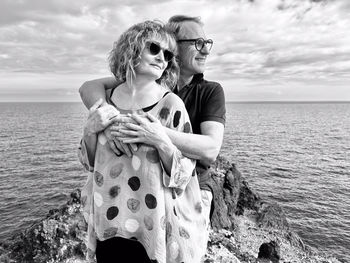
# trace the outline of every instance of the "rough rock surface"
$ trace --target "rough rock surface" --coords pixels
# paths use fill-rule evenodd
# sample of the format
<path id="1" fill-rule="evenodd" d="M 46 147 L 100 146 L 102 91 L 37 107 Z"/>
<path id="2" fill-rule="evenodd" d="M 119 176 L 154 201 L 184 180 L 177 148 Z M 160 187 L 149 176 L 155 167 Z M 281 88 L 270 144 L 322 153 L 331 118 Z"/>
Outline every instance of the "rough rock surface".
<path id="1" fill-rule="evenodd" d="M 211 220 L 212 224 L 212 230 L 210 234 L 205 262 L 259 263 L 266 262 L 339 263 L 337 259 L 324 256 L 306 246 L 296 233 L 291 230 L 285 215 L 278 204 L 264 202 L 249 186 L 235 166 L 220 156 L 211 172 L 211 187 L 214 192 L 214 203 Z M 84 262 L 84 256 L 86 252 L 84 241 L 86 234 L 86 225 L 81 214 L 80 197 L 80 191 L 76 190 L 71 195 L 67 203 L 63 205 L 58 209 L 50 210 L 46 218 L 33 225 L 23 232 L 0 244 L 0 262 L 24 262 L 77 263 Z"/>

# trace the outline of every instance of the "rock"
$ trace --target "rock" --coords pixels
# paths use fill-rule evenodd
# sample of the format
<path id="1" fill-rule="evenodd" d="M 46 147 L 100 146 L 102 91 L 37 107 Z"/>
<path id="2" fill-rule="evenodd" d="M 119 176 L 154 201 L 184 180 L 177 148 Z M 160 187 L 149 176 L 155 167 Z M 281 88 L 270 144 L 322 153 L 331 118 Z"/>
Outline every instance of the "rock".
<path id="1" fill-rule="evenodd" d="M 258 215 L 257 222 L 260 227 L 270 228 L 274 228 L 283 230 L 287 230 L 289 229 L 289 225 L 287 220 L 285 214 L 282 209 L 277 203 L 273 203 L 269 204 L 263 203 L 263 204 L 258 211 Z"/>
<path id="2" fill-rule="evenodd" d="M 274 263 L 279 263 L 280 257 L 280 248 L 278 244 L 274 241 L 272 241 L 268 243 L 264 243 L 260 246 L 258 255 L 258 259 L 268 259 Z"/>
<path id="3" fill-rule="evenodd" d="M 83 259 L 86 252 L 86 247 L 84 242 L 87 227 L 82 216 L 80 204 L 80 190 L 77 190 L 72 193 L 70 198 L 67 203 L 58 209 L 50 210 L 45 220 L 43 220 L 33 225 L 28 229 L 21 233 L 15 236 L 5 245 L 9 251 L 6 256 L 14 262 L 60 262 L 61 260 L 75 257 L 78 259 Z"/>
<path id="4" fill-rule="evenodd" d="M 237 208 L 237 204 L 240 193 L 241 177 L 242 179 L 240 172 L 236 169 L 235 165 L 231 164 L 226 160 L 222 158 L 218 158 L 215 167 L 210 171 L 210 175 L 211 179 L 209 183 L 213 193 L 213 207 L 211 215 L 211 224 L 214 230 L 223 229 L 227 229 L 234 230 L 234 220 Z"/>

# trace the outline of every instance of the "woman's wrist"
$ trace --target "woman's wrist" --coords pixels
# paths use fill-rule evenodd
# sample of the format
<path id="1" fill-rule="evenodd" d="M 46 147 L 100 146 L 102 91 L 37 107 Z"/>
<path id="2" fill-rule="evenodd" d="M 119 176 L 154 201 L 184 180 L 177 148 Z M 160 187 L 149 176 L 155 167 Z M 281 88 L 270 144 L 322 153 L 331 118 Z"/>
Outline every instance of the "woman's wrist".
<path id="1" fill-rule="evenodd" d="M 89 137 L 93 135 L 96 135 L 96 131 L 93 129 L 92 128 L 90 124 L 89 126 L 89 121 L 84 127 L 83 132 L 83 136 L 85 137 Z"/>
<path id="2" fill-rule="evenodd" d="M 157 146 L 157 150 L 160 152 L 162 152 L 170 156 L 172 156 L 175 151 L 176 151 L 176 146 L 172 143 L 170 139 L 168 137 L 168 140 L 164 140 L 160 143 Z"/>

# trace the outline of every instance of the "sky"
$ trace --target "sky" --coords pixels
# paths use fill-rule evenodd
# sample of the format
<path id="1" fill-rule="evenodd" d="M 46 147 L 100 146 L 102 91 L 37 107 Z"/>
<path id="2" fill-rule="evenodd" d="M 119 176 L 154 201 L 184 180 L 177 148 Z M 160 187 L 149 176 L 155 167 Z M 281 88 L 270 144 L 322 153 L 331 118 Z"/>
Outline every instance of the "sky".
<path id="1" fill-rule="evenodd" d="M 201 17 L 207 37 L 214 39 L 214 46 L 208 59 L 205 74 L 206 79 L 218 82 L 223 86 L 227 101 L 350 101 L 350 0 L 344 0 L 163 0 L 109 0 L 69 0 L 0 0 L 0 101 L 80 101 L 78 90 L 84 81 L 103 77 L 110 76 L 107 59 L 108 53 L 121 33 L 134 24 L 146 20 L 158 19 L 165 22 L 173 15 L 181 14 Z"/>

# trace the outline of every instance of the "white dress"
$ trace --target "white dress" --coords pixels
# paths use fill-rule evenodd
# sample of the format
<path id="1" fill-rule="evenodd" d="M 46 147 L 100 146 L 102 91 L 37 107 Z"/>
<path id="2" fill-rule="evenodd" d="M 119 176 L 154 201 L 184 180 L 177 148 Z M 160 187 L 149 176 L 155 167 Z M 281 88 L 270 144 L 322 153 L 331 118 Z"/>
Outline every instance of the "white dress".
<path id="1" fill-rule="evenodd" d="M 83 141 L 79 150 L 80 161 L 89 172 L 87 182 L 82 191 L 82 200 L 85 218 L 88 223 L 88 260 L 94 261 L 96 245 L 96 239 L 102 241 L 114 237 L 120 237 L 137 240 L 143 245 L 150 259 L 160 263 L 173 262 L 200 263 L 206 251 L 207 232 L 206 228 L 207 224 L 197 177 L 194 170 L 196 162 L 183 156 L 178 149 L 173 156 L 172 168 L 170 175 L 165 172 L 156 149 L 146 145 L 141 145 L 131 158 L 124 155 L 117 157 L 106 142 L 106 136 L 101 132 L 98 137 L 94 166 L 89 165 L 88 157 Z M 148 112 L 157 117 L 164 126 L 182 132 L 191 132 L 191 127 L 188 115 L 182 100 L 173 93 L 169 93 L 165 96 Z"/>

